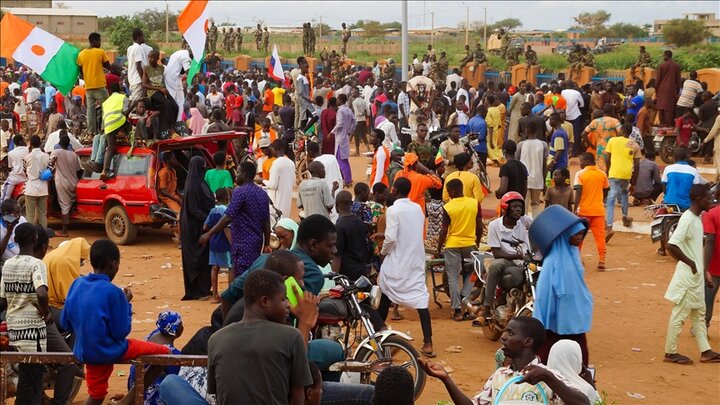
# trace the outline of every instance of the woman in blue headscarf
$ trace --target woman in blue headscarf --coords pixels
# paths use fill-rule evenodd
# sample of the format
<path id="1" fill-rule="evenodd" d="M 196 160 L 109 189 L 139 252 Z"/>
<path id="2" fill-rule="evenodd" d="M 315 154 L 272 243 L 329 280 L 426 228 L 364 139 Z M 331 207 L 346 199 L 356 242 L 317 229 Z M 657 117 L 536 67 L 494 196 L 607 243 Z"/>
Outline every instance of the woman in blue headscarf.
<path id="1" fill-rule="evenodd" d="M 550 206 L 535 219 L 530 229 L 530 237 L 533 243 L 543 254 L 544 259 L 536 289 L 536 296 L 533 316 L 542 322 L 547 332 L 547 340 L 538 353 L 543 363 L 547 362 L 550 349 L 555 342 L 564 339 L 575 340 L 582 349 L 583 365 L 588 366 L 588 352 L 586 334 L 590 329 L 592 321 L 593 299 L 584 279 L 584 271 L 578 246 L 585 237 L 587 230 L 587 223 L 560 206 Z"/>
<path id="2" fill-rule="evenodd" d="M 180 350 L 174 347 L 174 341 L 182 335 L 184 329 L 181 316 L 177 312 L 171 311 L 164 311 L 158 315 L 156 323 L 156 329 L 149 334 L 146 339 L 147 341 L 167 346 L 171 349 L 171 353 L 177 355 L 181 354 Z M 161 374 L 145 389 L 144 400 L 144 405 L 160 405 L 165 403 L 160 401 L 160 395 L 159 388 L 160 384 L 167 375 L 172 374 L 178 374 L 180 366 L 169 366 L 164 368 Z M 128 389 L 133 388 L 135 381 L 135 365 L 131 365 L 128 380 Z"/>

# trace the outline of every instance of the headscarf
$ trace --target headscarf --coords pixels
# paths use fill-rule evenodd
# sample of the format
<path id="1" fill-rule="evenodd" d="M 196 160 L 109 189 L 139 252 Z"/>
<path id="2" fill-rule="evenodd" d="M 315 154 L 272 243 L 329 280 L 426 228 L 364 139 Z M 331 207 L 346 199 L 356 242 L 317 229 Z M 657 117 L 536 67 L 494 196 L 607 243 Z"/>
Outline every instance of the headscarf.
<path id="1" fill-rule="evenodd" d="M 47 269 L 47 276 L 48 292 L 50 305 L 58 308 L 62 308 L 69 289 L 71 285 L 80 275 L 80 261 L 89 259 L 90 245 L 84 238 L 78 237 L 61 243 L 58 247 L 48 252 L 43 259 Z"/>
<path id="2" fill-rule="evenodd" d="M 193 210 L 199 209 L 206 216 L 214 206 L 215 200 L 214 196 L 204 178 L 206 167 L 206 163 L 204 158 L 200 156 L 195 156 L 190 161 L 184 189 L 185 194 L 182 203 L 182 216 L 190 215 Z"/>
<path id="3" fill-rule="evenodd" d="M 407 170 L 412 166 L 418 162 L 419 158 L 417 154 L 411 152 L 404 154 L 404 160 L 403 164 L 406 171 Z"/>
<path id="4" fill-rule="evenodd" d="M 148 339 L 152 336 L 158 333 L 165 334 L 171 336 L 176 336 L 178 329 L 182 323 L 182 319 L 180 315 L 176 312 L 168 310 L 160 313 L 156 322 L 156 329 L 149 334 Z"/>
<path id="5" fill-rule="evenodd" d="M 595 388 L 581 377 L 579 375 L 582 370 L 582 352 L 579 344 L 572 340 L 563 339 L 558 341 L 551 347 L 547 363 L 548 368 L 558 372 L 564 376 L 570 383 L 571 387 L 580 390 L 589 400 L 590 404 L 594 404 L 601 400 Z"/>
<path id="6" fill-rule="evenodd" d="M 584 280 L 584 268 L 582 264 L 578 247 L 570 245 L 569 240 L 571 236 L 587 229 L 585 222 L 575 222 L 553 240 L 548 251 L 544 257 L 542 269 L 537 283 L 535 303 L 533 317 L 541 321 L 545 328 L 562 335 L 587 333 L 592 324 L 593 299 Z"/>
<path id="7" fill-rule="evenodd" d="M 291 246 L 290 245 L 289 250 L 295 249 L 297 239 L 299 226 L 297 222 L 289 218 L 282 218 L 277 222 L 276 227 L 280 227 L 289 231 L 293 232 L 293 238 Z"/>

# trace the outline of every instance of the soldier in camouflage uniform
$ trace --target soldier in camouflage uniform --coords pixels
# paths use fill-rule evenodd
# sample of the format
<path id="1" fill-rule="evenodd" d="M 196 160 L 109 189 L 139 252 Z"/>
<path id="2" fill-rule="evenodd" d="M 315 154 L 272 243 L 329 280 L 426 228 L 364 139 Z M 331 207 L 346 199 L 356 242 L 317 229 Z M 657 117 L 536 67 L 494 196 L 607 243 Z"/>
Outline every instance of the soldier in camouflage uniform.
<path id="1" fill-rule="evenodd" d="M 342 59 L 340 55 L 334 50 L 333 49 L 329 57 L 330 69 L 330 73 L 333 78 L 334 78 L 338 77 L 342 63 Z"/>
<path id="2" fill-rule="evenodd" d="M 506 60 L 507 70 L 510 71 L 513 66 L 517 64 L 519 64 L 519 55 L 521 51 L 520 49 L 512 48 L 507 50 L 506 55 Z"/>
<path id="3" fill-rule="evenodd" d="M 265 29 L 264 30 L 263 34 L 262 43 L 263 49 L 265 54 L 268 54 L 269 40 L 269 32 L 267 26 L 263 28 Z"/>
<path id="4" fill-rule="evenodd" d="M 507 54 L 510 41 L 510 37 L 508 33 L 506 33 L 504 29 L 500 28 L 499 30 L 498 37 L 501 41 L 500 51 L 501 53 L 501 57 L 506 58 L 507 58 Z"/>
<path id="5" fill-rule="evenodd" d="M 350 30 L 346 25 L 345 23 L 342 23 L 342 45 L 341 52 L 342 56 L 347 56 L 347 44 L 351 36 L 352 35 Z"/>
<path id="6" fill-rule="evenodd" d="M 224 51 L 227 52 L 228 50 L 228 37 L 226 31 L 226 30 L 223 26 L 222 31 L 222 46 Z"/>
<path id="7" fill-rule="evenodd" d="M 531 66 L 535 66 L 538 65 L 537 54 L 532 48 L 531 45 L 527 45 L 524 55 L 526 67 L 526 80 L 529 80 Z"/>
<path id="8" fill-rule="evenodd" d="M 228 52 L 234 52 L 235 50 L 235 41 L 236 35 L 233 28 L 230 28 L 228 34 Z"/>
<path id="9" fill-rule="evenodd" d="M 308 24 L 306 21 L 304 24 L 303 22 L 302 33 L 303 55 L 309 55 L 309 39 Z"/>
<path id="10" fill-rule="evenodd" d="M 218 36 L 218 29 L 213 20 L 212 22 L 211 20 L 211 25 L 208 32 L 208 45 L 207 50 L 211 53 L 212 53 L 216 52 L 216 48 Z"/>
<path id="11" fill-rule="evenodd" d="M 447 72 L 449 68 L 449 62 L 447 58 L 446 53 L 445 51 L 442 51 L 440 55 L 440 59 L 438 60 L 439 68 L 439 80 L 443 83 L 445 83 L 447 76 Z"/>
<path id="12" fill-rule="evenodd" d="M 462 71 L 465 66 L 473 60 L 473 55 L 468 44 L 465 45 L 465 50 L 466 56 L 463 58 L 459 67 L 459 70 Z"/>
<path id="13" fill-rule="evenodd" d="M 578 76 L 582 68 L 582 53 L 579 45 L 575 44 L 572 50 L 568 56 L 567 60 L 569 64 L 570 77 L 567 79 L 570 80 L 577 79 L 577 75 Z"/>
<path id="14" fill-rule="evenodd" d="M 644 79 L 644 68 L 649 67 L 651 63 L 651 56 L 646 50 L 644 46 L 640 46 L 640 48 L 637 62 L 631 66 L 630 76 L 634 79 L 636 70 L 640 67 L 640 79 Z"/>
<path id="15" fill-rule="evenodd" d="M 384 81 L 387 80 L 393 80 L 395 75 L 396 68 L 395 64 L 395 60 L 393 58 L 389 58 L 386 64 L 383 68 L 382 73 L 382 78 Z"/>
<path id="16" fill-rule="evenodd" d="M 243 37 L 242 33 L 241 28 L 238 28 L 235 34 L 235 44 L 236 50 L 237 52 L 241 52 L 243 41 Z"/>
<path id="17" fill-rule="evenodd" d="M 486 56 L 483 51 L 482 47 L 480 43 L 476 43 L 476 48 L 473 54 L 473 58 L 475 70 L 477 70 L 478 65 L 487 62 L 487 60 Z"/>
<path id="18" fill-rule="evenodd" d="M 309 52 L 310 56 L 314 56 L 315 50 L 316 40 L 315 31 L 312 26 L 311 23 L 308 23 L 308 27 L 309 37 L 308 36 L 309 44 Z"/>
<path id="19" fill-rule="evenodd" d="M 587 48 L 583 48 L 581 52 L 581 69 L 584 67 L 594 67 L 594 56 L 592 52 L 588 51 L 588 49 Z"/>
<path id="20" fill-rule="evenodd" d="M 256 46 L 256 50 L 260 52 L 261 46 L 261 44 L 263 33 L 261 26 L 261 24 L 257 24 L 257 28 L 254 33 Z"/>

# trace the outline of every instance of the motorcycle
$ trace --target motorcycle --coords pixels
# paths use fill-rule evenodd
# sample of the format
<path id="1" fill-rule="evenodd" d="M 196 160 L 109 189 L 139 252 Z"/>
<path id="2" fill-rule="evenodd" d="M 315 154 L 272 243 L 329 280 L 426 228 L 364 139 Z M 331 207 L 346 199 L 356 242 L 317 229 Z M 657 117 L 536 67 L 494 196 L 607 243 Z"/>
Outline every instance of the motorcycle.
<path id="1" fill-rule="evenodd" d="M 296 166 L 296 183 L 299 185 L 302 181 L 311 177 L 308 168 L 309 164 L 307 156 L 307 150 L 306 145 L 308 141 L 317 142 L 317 138 L 313 135 L 304 134 L 301 130 L 298 130 L 292 144 L 293 153 L 295 158 Z"/>
<path id="2" fill-rule="evenodd" d="M 652 131 L 653 135 L 653 144 L 656 152 L 664 163 L 669 164 L 675 163 L 674 161 L 673 154 L 676 144 L 676 129 L 673 127 L 654 127 Z M 700 153 L 702 148 L 702 137 L 695 131 L 692 132 L 687 148 L 691 155 L 694 156 Z"/>
<path id="3" fill-rule="evenodd" d="M 476 316 L 480 314 L 486 294 L 491 293 L 495 295 L 491 312 L 493 316 L 489 319 L 480 321 L 485 337 L 493 341 L 498 340 L 511 318 L 521 316 L 532 316 L 534 310 L 535 288 L 541 269 L 541 261 L 535 258 L 532 252 L 528 249 L 523 249 L 524 242 L 516 239 L 512 241 L 505 239 L 501 240 L 513 247 L 523 258 L 522 265 L 506 268 L 500 276 L 496 291 L 491 292 L 486 291 L 486 284 L 487 272 L 483 260 L 492 258 L 492 254 L 477 251 L 471 252 L 474 264 L 474 270 L 475 288 L 467 298 L 463 299 L 463 304 L 468 311 Z"/>
<path id="4" fill-rule="evenodd" d="M 343 346 L 348 359 L 334 364 L 329 370 L 343 372 L 343 381 L 354 381 L 359 374 L 359 383 L 372 384 L 383 369 L 392 365 L 399 365 L 405 368 L 414 376 L 414 393 L 416 400 L 423 390 L 427 376 L 417 361 L 419 354 L 410 342 L 414 339 L 407 334 L 394 330 L 376 331 L 371 322 L 366 307 L 371 306 L 376 307 L 380 299 L 379 287 L 373 285 L 367 277 L 362 276 L 352 283 L 346 276 L 329 272 L 325 277 L 333 280 L 337 285 L 330 290 L 329 296 L 320 301 L 318 321 L 313 332 L 314 339 L 328 339 L 336 341 Z"/>
<path id="5" fill-rule="evenodd" d="M 280 241 L 276 234 L 274 230 L 278 222 L 282 217 L 282 213 L 270 200 L 270 208 L 271 212 L 270 221 L 270 227 L 271 231 L 270 235 L 269 244 L 270 248 L 274 251 L 280 248 Z"/>

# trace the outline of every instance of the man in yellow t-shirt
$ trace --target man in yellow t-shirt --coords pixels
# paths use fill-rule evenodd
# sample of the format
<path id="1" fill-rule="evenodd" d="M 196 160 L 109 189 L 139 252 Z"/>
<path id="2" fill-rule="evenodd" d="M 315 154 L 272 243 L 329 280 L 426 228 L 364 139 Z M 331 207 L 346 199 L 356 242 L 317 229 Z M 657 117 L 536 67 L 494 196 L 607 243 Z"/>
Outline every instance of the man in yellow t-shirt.
<path id="1" fill-rule="evenodd" d="M 453 179 L 459 179 L 463 185 L 463 195 L 466 197 L 470 197 L 475 199 L 479 202 L 481 202 L 485 196 L 483 192 L 482 185 L 478 176 L 474 173 L 469 171 L 473 168 L 474 163 L 470 154 L 466 152 L 463 152 L 454 156 L 454 164 L 457 169 L 458 170 L 448 175 L 445 180 L 446 183 Z M 446 185 L 443 189 L 442 197 L 442 201 L 446 203 L 451 200 Z"/>
<path id="2" fill-rule="evenodd" d="M 502 141 L 499 141 L 504 135 L 501 130 L 503 124 L 502 121 L 502 115 L 499 109 L 499 102 L 494 95 L 488 94 L 485 98 L 485 104 L 487 108 L 486 122 L 487 128 L 487 133 L 486 137 L 487 141 L 488 158 L 499 167 L 503 158 L 501 147 Z"/>
<path id="3" fill-rule="evenodd" d="M 618 198 L 620 199 L 624 226 L 629 228 L 632 224 L 632 218 L 628 217 L 628 194 L 634 186 L 637 176 L 641 150 L 637 144 L 628 138 L 629 135 L 632 131 L 632 123 L 627 123 L 622 125 L 619 135 L 609 140 L 606 147 L 605 152 L 607 156 L 607 164 L 610 189 L 607 197 L 605 206 L 606 216 L 606 232 L 612 231 L 615 203 Z"/>
<path id="4" fill-rule="evenodd" d="M 94 32 L 89 35 L 89 47 L 83 50 L 78 54 L 77 61 L 81 71 L 82 77 L 85 83 L 85 97 L 87 109 L 87 124 L 88 132 L 93 135 L 97 133 L 98 129 L 96 125 L 96 114 L 95 110 L 96 104 L 100 105 L 108 98 L 104 68 L 114 71 L 105 52 L 101 47 L 101 38 L 100 34 Z"/>
<path id="5" fill-rule="evenodd" d="M 461 291 L 458 290 L 459 278 L 463 268 L 463 259 L 472 257 L 471 252 L 476 250 L 483 233 L 482 214 L 480 202 L 474 198 L 463 196 L 464 185 L 460 179 L 455 178 L 445 183 L 451 199 L 443 208 L 443 221 L 438 243 L 438 257 L 441 253 L 443 244 L 445 242 L 445 267 L 451 299 L 451 305 L 454 311 L 454 320 L 461 321 L 466 318 L 461 309 L 461 298 L 468 296 L 473 285 L 470 281 L 470 272 L 463 277 L 463 287 Z"/>

